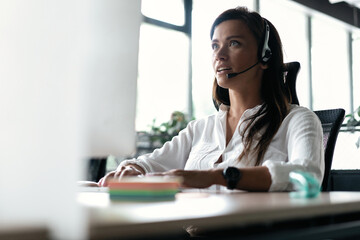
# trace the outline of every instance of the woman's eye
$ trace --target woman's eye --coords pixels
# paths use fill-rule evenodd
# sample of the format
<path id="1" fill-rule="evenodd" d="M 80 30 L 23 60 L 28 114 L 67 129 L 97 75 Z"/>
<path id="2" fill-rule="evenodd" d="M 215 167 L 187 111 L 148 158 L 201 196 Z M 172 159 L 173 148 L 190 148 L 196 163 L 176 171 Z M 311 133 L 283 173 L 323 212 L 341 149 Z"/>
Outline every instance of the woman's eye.
<path id="1" fill-rule="evenodd" d="M 230 44 L 230 46 L 237 46 L 241 44 L 237 41 L 231 41 Z"/>
<path id="2" fill-rule="evenodd" d="M 217 49 L 218 48 L 218 44 L 213 43 L 211 46 L 213 50 Z"/>

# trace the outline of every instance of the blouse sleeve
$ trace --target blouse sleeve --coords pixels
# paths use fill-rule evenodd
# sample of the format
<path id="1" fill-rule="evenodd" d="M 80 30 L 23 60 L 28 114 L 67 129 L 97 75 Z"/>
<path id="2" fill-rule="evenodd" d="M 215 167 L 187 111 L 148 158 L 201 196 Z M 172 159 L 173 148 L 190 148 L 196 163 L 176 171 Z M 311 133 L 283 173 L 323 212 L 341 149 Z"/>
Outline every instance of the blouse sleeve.
<path id="1" fill-rule="evenodd" d="M 296 170 L 301 170 L 313 174 L 320 184 L 322 183 L 324 172 L 324 161 L 323 138 L 323 133 L 321 123 L 317 116 L 310 110 L 302 108 L 302 110 L 295 113 L 283 122 L 285 126 L 284 134 L 280 137 L 285 137 L 285 143 L 287 146 L 287 161 L 276 161 L 273 159 L 265 159 L 263 166 L 268 167 L 272 179 L 272 183 L 270 187 L 269 191 L 289 191 L 294 190 L 289 178 L 289 172 Z"/>
<path id="2" fill-rule="evenodd" d="M 173 169 L 183 169 L 190 153 L 192 145 L 194 122 L 194 120 L 188 124 L 186 128 L 179 132 L 179 134 L 170 141 L 166 142 L 161 148 L 155 150 L 151 153 L 140 156 L 136 159 L 132 159 L 126 160 L 121 163 L 118 168 L 124 165 L 131 164 L 136 164 L 140 166 L 144 169 L 146 173 L 155 172 L 162 172 L 167 171 Z"/>

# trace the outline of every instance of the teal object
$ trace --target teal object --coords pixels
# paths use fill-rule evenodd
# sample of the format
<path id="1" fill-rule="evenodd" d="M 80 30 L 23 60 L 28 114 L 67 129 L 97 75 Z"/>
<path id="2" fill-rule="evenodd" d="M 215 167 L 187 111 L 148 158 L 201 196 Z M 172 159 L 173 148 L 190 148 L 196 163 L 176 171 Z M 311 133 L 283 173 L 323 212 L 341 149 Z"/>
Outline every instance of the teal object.
<path id="1" fill-rule="evenodd" d="M 290 182 L 294 184 L 295 192 L 290 192 L 290 197 L 297 198 L 315 198 L 320 193 L 321 189 L 320 183 L 318 181 L 313 175 L 307 172 L 303 171 L 293 171 L 289 173 Z"/>

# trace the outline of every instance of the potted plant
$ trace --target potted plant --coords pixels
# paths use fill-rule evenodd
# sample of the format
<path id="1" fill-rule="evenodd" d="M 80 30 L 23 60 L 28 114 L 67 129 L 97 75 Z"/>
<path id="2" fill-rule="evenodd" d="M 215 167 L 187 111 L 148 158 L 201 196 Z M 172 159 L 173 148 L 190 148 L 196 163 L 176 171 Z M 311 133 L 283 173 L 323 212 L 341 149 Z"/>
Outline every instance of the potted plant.
<path id="1" fill-rule="evenodd" d="M 346 120 L 347 118 L 346 125 L 349 131 L 353 133 L 354 132 L 356 131 L 356 127 L 360 126 L 360 105 L 355 111 L 351 113 L 346 115 L 345 118 Z M 360 137 L 359 137 L 355 144 L 357 148 L 360 148 Z"/>
<path id="2" fill-rule="evenodd" d="M 348 119 L 346 124 L 348 127 L 357 126 L 359 125 L 360 121 L 360 105 L 355 111 L 351 113 L 346 115 L 345 118 L 346 119 Z"/>
<path id="3" fill-rule="evenodd" d="M 149 140 L 154 148 L 159 147 L 160 147 L 166 142 L 170 140 L 175 136 L 178 135 L 179 132 L 186 127 L 189 121 L 192 120 L 187 117 L 187 115 L 182 112 L 178 111 L 174 111 L 171 115 L 170 120 L 159 125 L 156 125 L 156 119 L 153 120 L 149 134 L 150 138 Z"/>
<path id="4" fill-rule="evenodd" d="M 134 157 L 151 152 L 155 149 L 161 147 L 167 141 L 171 140 L 174 136 L 178 135 L 179 132 L 186 127 L 189 121 L 195 118 L 190 119 L 187 115 L 182 112 L 178 111 L 174 111 L 171 115 L 169 121 L 161 123 L 160 125 L 156 125 L 156 119 L 153 119 L 152 124 L 148 127 L 150 127 L 149 131 L 145 131 L 137 132 L 137 149 Z"/>

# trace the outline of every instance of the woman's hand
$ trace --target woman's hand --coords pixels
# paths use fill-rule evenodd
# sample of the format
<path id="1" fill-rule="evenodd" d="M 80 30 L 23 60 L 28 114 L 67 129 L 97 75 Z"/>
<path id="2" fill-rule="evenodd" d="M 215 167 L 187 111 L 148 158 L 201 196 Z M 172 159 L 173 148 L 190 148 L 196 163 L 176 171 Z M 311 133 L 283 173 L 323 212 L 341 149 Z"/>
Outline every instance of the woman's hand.
<path id="1" fill-rule="evenodd" d="M 136 176 L 143 175 L 146 173 L 145 172 L 140 166 L 136 165 L 125 165 L 127 166 L 122 166 L 116 170 L 114 171 L 112 171 L 107 174 L 102 178 L 99 180 L 98 184 L 100 187 L 104 187 L 108 186 L 109 181 L 115 179 L 115 180 L 119 180 L 125 176 Z"/>
<path id="2" fill-rule="evenodd" d="M 220 170 L 220 172 L 214 169 L 215 170 L 186 170 L 174 169 L 176 170 L 172 170 L 165 172 L 162 173 L 148 174 L 154 176 L 172 176 L 179 177 L 183 179 L 181 186 L 187 188 L 205 188 L 209 187 L 214 184 L 218 184 L 221 182 L 222 174 Z"/>

